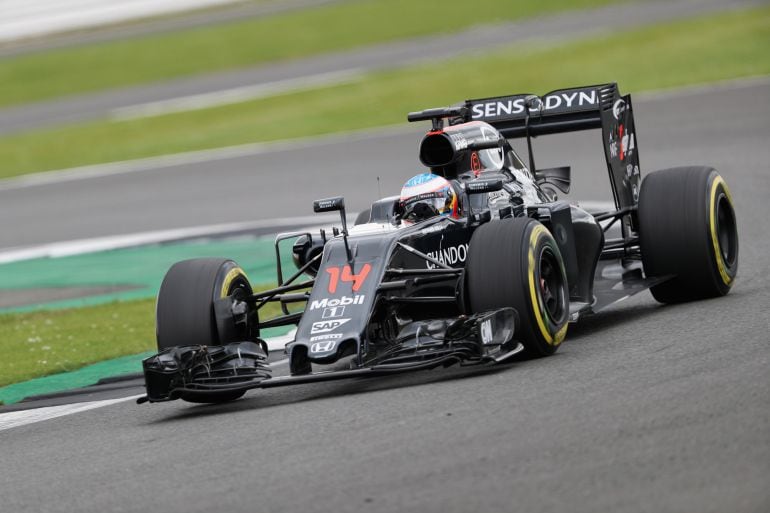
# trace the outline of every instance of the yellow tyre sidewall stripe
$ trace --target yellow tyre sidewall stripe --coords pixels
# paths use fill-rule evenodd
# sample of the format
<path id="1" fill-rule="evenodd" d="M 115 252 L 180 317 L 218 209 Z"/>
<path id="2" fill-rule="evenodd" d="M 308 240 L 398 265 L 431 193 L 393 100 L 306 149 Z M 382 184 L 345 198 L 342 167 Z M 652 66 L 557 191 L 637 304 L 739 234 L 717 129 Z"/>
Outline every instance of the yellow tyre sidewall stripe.
<path id="1" fill-rule="evenodd" d="M 720 249 L 717 233 L 716 219 L 717 213 L 717 203 L 716 199 L 717 191 L 721 185 L 729 203 L 732 205 L 732 199 L 726 184 L 720 175 L 716 175 L 712 182 L 710 194 L 709 209 L 710 214 L 709 216 L 711 240 L 713 246 L 715 259 L 719 273 L 725 285 L 730 285 L 734 278 L 728 273 L 726 264 Z"/>
<path id="2" fill-rule="evenodd" d="M 230 287 L 235 279 L 241 276 L 248 281 L 248 279 L 244 271 L 239 267 L 234 267 L 228 271 L 224 278 L 220 293 L 220 298 L 228 297 Z"/>
<path id="3" fill-rule="evenodd" d="M 543 225 L 538 224 L 531 230 L 528 251 L 528 268 L 529 288 L 532 310 L 533 310 L 538 328 L 544 340 L 550 345 L 559 345 L 563 340 L 566 334 L 567 328 L 567 323 L 553 335 L 551 333 L 543 317 L 543 307 L 541 299 L 537 293 L 535 284 L 536 278 L 535 273 L 537 268 L 535 260 L 535 254 L 540 237 L 548 233 Z"/>

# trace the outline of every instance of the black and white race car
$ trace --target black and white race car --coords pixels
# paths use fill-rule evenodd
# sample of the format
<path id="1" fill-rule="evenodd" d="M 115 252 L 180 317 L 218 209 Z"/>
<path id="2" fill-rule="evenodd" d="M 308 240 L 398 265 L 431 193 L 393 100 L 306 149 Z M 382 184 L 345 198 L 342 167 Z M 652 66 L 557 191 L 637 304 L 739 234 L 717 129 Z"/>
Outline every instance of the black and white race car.
<path id="1" fill-rule="evenodd" d="M 540 357 L 556 352 L 565 337 L 569 323 L 647 288 L 659 302 L 672 303 L 725 295 L 733 285 L 738 265 L 738 240 L 735 214 L 727 184 L 713 168 L 687 167 L 660 170 L 641 178 L 631 96 L 621 96 L 615 83 L 554 91 L 541 97 L 525 94 L 465 101 L 461 105 L 410 113 L 408 121 L 430 121 L 433 125 L 421 141 L 419 157 L 427 172 L 409 179 L 399 195 L 378 200 L 348 228 L 343 197 L 315 201 L 315 212 L 340 211 L 342 228 L 330 234 L 293 233 L 277 236 L 278 287 L 255 294 L 243 270 L 230 259 L 197 259 L 172 265 L 161 285 L 157 305 L 157 353 L 143 362 L 147 393 L 139 402 L 181 399 L 196 402 L 219 402 L 238 398 L 248 390 L 345 378 L 360 378 L 457 364 L 498 364 L 521 352 Z M 599 128 L 616 208 L 592 213 L 557 199 L 557 190 L 568 194 L 571 180 L 570 167 L 536 169 L 531 142 L 535 136 Z M 272 378 L 260 329 L 297 324 L 296 337 L 286 346 L 291 374 Z M 292 251 L 298 270 L 286 279 L 280 267 L 279 242 L 294 239 Z M 284 316 L 260 319 L 260 309 L 269 302 L 280 302 Z M 508 139 L 526 138 L 529 166 L 524 165 Z"/>

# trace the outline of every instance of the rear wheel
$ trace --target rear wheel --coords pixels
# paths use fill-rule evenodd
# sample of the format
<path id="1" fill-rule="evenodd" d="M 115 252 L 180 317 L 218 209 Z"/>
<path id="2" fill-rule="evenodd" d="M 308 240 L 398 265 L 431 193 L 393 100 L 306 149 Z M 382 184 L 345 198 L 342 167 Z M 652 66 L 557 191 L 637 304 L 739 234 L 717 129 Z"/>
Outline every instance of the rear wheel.
<path id="1" fill-rule="evenodd" d="M 168 271 L 161 285 L 157 300 L 156 311 L 156 332 L 158 351 L 174 347 L 194 345 L 222 345 L 237 341 L 233 336 L 234 330 L 226 330 L 218 329 L 214 311 L 214 300 L 230 296 L 244 296 L 252 294 L 252 289 L 243 270 L 234 261 L 218 258 L 188 260 L 176 263 Z M 217 403 L 233 400 L 242 396 L 245 392 L 217 392 L 208 394 L 204 397 L 181 397 L 191 402 Z"/>
<path id="2" fill-rule="evenodd" d="M 723 179 L 714 169 L 706 167 L 682 167 L 657 171 L 646 176 L 642 183 L 639 201 L 639 222 L 640 244 L 645 273 L 650 276 L 674 275 L 672 279 L 651 288 L 652 295 L 661 303 L 673 303 L 727 295 L 735 279 L 738 266 L 738 238 L 736 218 L 729 189 Z"/>
<path id="3" fill-rule="evenodd" d="M 522 342 L 530 356 L 542 356 L 554 354 L 565 337 L 569 314 L 569 293 L 563 261 L 556 242 L 551 234 L 541 223 L 529 218 L 513 218 L 492 221 L 476 229 L 470 241 L 466 268 L 466 287 L 470 310 L 477 313 L 505 307 L 512 307 L 518 312 L 520 323 L 513 337 Z"/>

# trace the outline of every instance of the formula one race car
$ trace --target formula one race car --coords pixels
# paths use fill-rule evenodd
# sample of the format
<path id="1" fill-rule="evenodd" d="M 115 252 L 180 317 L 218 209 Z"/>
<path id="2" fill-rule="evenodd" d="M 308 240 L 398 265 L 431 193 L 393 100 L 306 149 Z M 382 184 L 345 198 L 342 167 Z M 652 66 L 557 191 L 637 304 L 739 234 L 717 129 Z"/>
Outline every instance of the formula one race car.
<path id="1" fill-rule="evenodd" d="M 236 399 L 250 389 L 358 377 L 367 377 L 451 365 L 496 364 L 522 352 L 541 357 L 555 352 L 564 339 L 569 323 L 647 288 L 659 302 L 672 303 L 724 295 L 731 289 L 738 266 L 738 241 L 736 219 L 729 190 L 717 171 L 707 167 L 683 167 L 654 172 L 641 179 L 631 96 L 621 96 L 615 83 L 554 91 L 541 97 L 523 94 L 467 101 L 457 106 L 409 113 L 408 121 L 430 121 L 432 125 L 420 144 L 419 158 L 429 171 L 409 179 L 399 195 L 377 200 L 348 230 L 343 197 L 315 201 L 315 212 L 340 211 L 341 231 L 282 234 L 276 240 L 278 287 L 256 294 L 239 265 L 228 259 L 194 259 L 174 264 L 162 282 L 157 301 L 157 340 L 159 353 L 143 361 L 147 395 L 139 402 L 181 399 L 196 402 L 218 402 Z M 600 128 L 615 206 L 611 211 L 591 213 L 556 198 L 557 190 L 569 193 L 571 168 L 536 169 L 531 141 L 534 136 Z M 286 346 L 291 374 L 272 378 L 260 329 L 297 324 L 295 339 Z M 285 280 L 281 267 L 280 242 L 290 240 L 297 271 Z M 260 319 L 260 309 L 269 302 L 279 302 L 284 314 L 274 319 Z M 508 140 L 526 138 L 529 168 L 522 162 Z"/>

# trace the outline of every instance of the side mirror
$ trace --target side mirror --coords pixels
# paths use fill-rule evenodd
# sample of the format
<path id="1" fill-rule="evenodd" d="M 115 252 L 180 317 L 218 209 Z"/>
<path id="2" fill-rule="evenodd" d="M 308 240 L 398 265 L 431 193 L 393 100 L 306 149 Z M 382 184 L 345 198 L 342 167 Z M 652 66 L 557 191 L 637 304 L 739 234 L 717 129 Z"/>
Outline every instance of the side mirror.
<path id="1" fill-rule="evenodd" d="M 331 198 L 316 200 L 313 202 L 314 212 L 317 213 L 335 211 L 339 211 L 341 219 L 343 240 L 349 264 L 353 262 L 353 256 L 349 247 L 347 238 L 348 236 L 344 197 L 333 197 Z M 335 237 L 337 234 L 335 230 Z"/>
<path id="2" fill-rule="evenodd" d="M 334 197 L 330 198 L 315 200 L 313 203 L 314 212 L 317 213 L 344 210 L 345 206 L 344 197 Z"/>
<path id="3" fill-rule="evenodd" d="M 540 185 L 547 183 L 557 188 L 564 194 L 568 194 L 570 190 L 571 180 L 571 170 L 570 166 L 559 167 L 535 170 L 534 175 L 537 184 Z"/>
<path id="4" fill-rule="evenodd" d="M 503 181 L 500 179 L 476 179 L 465 183 L 467 194 L 475 194 L 495 192 L 503 189 Z"/>

